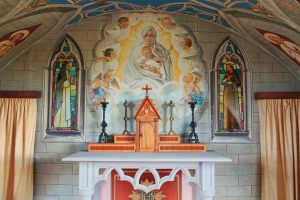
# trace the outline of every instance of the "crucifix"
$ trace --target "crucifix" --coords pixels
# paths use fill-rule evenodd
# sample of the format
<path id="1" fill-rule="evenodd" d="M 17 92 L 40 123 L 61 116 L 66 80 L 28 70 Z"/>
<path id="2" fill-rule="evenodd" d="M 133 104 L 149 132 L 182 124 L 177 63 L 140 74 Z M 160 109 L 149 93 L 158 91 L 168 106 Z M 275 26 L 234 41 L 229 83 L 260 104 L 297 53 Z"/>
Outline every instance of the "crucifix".
<path id="1" fill-rule="evenodd" d="M 144 97 L 149 97 L 148 92 L 148 90 L 152 90 L 152 88 L 147 86 L 149 85 L 147 83 L 144 89 L 143 87 L 142 90 L 146 90 L 146 96 Z"/>
<path id="2" fill-rule="evenodd" d="M 125 135 L 125 134 L 129 134 L 129 131 L 127 129 L 127 122 L 129 118 L 128 119 L 127 113 L 127 109 L 129 105 L 129 102 L 128 104 L 127 99 L 123 104 L 125 108 L 125 115 L 124 119 L 125 123 L 125 128 L 122 134 Z"/>
<path id="3" fill-rule="evenodd" d="M 170 101 L 170 103 L 168 104 L 170 108 L 170 119 L 169 117 L 170 121 L 170 130 L 168 134 L 172 134 L 171 133 L 175 134 L 174 130 L 173 129 L 173 119 L 174 121 L 173 113 L 173 109 L 175 106 L 173 102 L 174 101 Z"/>

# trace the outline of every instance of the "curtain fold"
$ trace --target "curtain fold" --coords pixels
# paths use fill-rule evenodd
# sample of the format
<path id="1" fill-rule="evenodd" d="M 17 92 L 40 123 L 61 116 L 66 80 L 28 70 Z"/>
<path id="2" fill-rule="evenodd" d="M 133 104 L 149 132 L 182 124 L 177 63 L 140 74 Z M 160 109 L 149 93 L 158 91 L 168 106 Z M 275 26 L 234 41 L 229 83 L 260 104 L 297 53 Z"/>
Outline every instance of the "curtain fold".
<path id="1" fill-rule="evenodd" d="M 262 190 L 261 199 L 264 200 L 300 200 L 300 123 L 300 99 L 270 99 L 266 100 L 258 100 L 260 121 L 261 155 Z"/>
<path id="2" fill-rule="evenodd" d="M 0 98 L 0 200 L 29 200 L 33 199 L 33 171 L 34 145 L 36 124 L 37 106 L 37 99 L 7 98 Z"/>

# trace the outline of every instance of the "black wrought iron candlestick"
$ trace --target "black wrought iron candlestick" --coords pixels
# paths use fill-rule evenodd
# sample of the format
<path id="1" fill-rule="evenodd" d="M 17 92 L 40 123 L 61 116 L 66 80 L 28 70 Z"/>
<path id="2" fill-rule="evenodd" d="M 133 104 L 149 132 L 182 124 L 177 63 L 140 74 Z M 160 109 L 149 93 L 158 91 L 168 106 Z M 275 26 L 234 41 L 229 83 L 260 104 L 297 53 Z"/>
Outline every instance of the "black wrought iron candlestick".
<path id="1" fill-rule="evenodd" d="M 102 130 L 100 135 L 99 136 L 98 143 L 107 143 L 108 141 L 108 134 L 106 132 L 107 123 L 105 121 L 105 111 L 107 107 L 108 102 L 104 99 L 103 103 L 102 101 L 101 104 L 103 111 L 103 119 L 101 124 Z"/>
<path id="2" fill-rule="evenodd" d="M 192 120 L 190 124 L 191 129 L 191 133 L 189 134 L 188 141 L 190 143 L 199 143 L 199 139 L 197 133 L 196 135 L 195 129 L 197 126 L 196 122 L 194 120 L 194 110 L 196 105 L 195 102 L 189 102 L 192 113 Z"/>
<path id="3" fill-rule="evenodd" d="M 129 131 L 127 129 L 127 122 L 129 118 L 128 119 L 127 113 L 127 109 L 129 105 L 127 101 L 127 99 L 123 104 L 125 108 L 125 114 L 124 118 L 125 126 L 124 130 L 122 134 L 125 135 L 125 134 L 129 134 Z"/>
<path id="4" fill-rule="evenodd" d="M 173 134 L 171 133 L 175 134 L 175 131 L 173 129 L 173 119 L 174 121 L 173 112 L 173 107 L 175 107 L 175 106 L 171 100 L 169 104 L 168 104 L 170 108 L 170 119 L 169 117 L 170 121 L 170 130 L 168 134 Z"/>

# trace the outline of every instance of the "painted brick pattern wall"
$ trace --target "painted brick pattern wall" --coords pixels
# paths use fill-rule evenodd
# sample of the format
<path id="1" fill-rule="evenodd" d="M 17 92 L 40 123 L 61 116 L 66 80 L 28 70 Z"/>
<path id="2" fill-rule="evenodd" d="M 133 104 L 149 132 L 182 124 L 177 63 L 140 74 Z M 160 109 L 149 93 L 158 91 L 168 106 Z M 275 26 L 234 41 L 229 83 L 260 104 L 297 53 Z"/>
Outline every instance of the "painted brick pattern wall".
<path id="1" fill-rule="evenodd" d="M 215 200 L 260 200 L 260 155 L 259 132 L 259 117 L 257 103 L 253 99 L 253 142 L 244 144 L 222 143 L 210 143 L 210 109 L 202 110 L 203 114 L 199 121 L 200 141 L 208 143 L 208 148 L 224 154 L 232 158 L 233 162 L 229 163 L 221 163 L 216 166 L 216 195 Z M 78 163 L 62 163 L 61 159 L 66 156 L 81 150 L 87 149 L 87 143 L 69 143 L 47 142 L 42 142 L 42 100 L 39 100 L 38 107 L 38 116 L 35 149 L 35 159 L 34 200 L 74 200 L 79 199 L 78 194 Z M 36 45 L 9 65 L 5 71 L 0 72 L 0 90 L 42 90 L 43 86 L 43 71 L 47 66 L 47 62 L 56 43 L 58 38 L 63 32 L 56 32 L 41 42 Z M 235 35 L 231 35 L 240 42 L 247 54 L 252 73 L 253 87 L 253 92 L 264 91 L 300 91 L 300 81 L 296 79 L 272 57 L 260 49 L 244 39 Z M 230 32 L 218 26 L 184 16 L 175 16 L 178 22 L 187 25 L 194 33 L 204 53 L 203 57 L 206 65 L 209 69 L 213 52 L 215 48 Z M 92 62 L 92 51 L 95 41 L 101 37 L 101 30 L 111 17 L 107 16 L 106 17 L 96 18 L 75 26 L 65 29 L 76 41 L 79 45 L 83 53 L 86 66 L 90 66 Z M 93 118 L 93 111 L 88 108 L 86 130 L 87 141 L 95 138 L 96 121 Z"/>

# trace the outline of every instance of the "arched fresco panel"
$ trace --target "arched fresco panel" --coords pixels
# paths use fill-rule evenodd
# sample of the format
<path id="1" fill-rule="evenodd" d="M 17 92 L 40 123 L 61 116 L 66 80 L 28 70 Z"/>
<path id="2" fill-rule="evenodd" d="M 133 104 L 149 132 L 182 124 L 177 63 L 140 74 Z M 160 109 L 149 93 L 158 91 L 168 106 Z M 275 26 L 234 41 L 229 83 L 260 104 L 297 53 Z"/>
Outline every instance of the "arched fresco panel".
<path id="1" fill-rule="evenodd" d="M 276 33 L 256 28 L 257 31 L 262 34 L 267 41 L 275 47 L 279 49 L 280 50 L 294 62 L 300 67 L 300 46 L 293 41 L 287 37 L 283 35 Z"/>
<path id="2" fill-rule="evenodd" d="M 147 84 L 153 88 L 150 92 L 150 96 L 159 108 L 161 115 L 165 116 L 160 127 L 160 133 L 168 132 L 167 111 L 167 104 L 172 100 L 177 105 L 174 110 L 175 120 L 175 128 L 178 133 L 184 132 L 189 125 L 190 119 L 189 120 L 190 112 L 187 102 L 194 101 L 199 105 L 203 104 L 207 89 L 202 58 L 201 49 L 194 36 L 191 32 L 176 22 L 170 15 L 149 13 L 133 13 L 129 14 L 121 14 L 112 16 L 112 21 L 105 25 L 102 39 L 95 44 L 94 51 L 94 60 L 93 64 L 90 68 L 90 85 L 88 95 L 88 99 L 97 111 L 100 111 L 101 102 L 105 100 L 109 101 L 109 106 L 107 111 L 108 117 L 108 122 L 115 124 L 107 127 L 110 133 L 123 133 L 123 109 L 122 105 L 125 100 L 132 102 L 131 113 L 131 117 L 134 115 L 136 107 L 144 96 L 141 88 Z M 131 131 L 134 132 L 133 117 L 131 120 Z"/>
<path id="3" fill-rule="evenodd" d="M 36 25 L 19 30 L 12 32 L 9 33 L 1 37 L 0 38 L 0 59 L 7 55 L 7 54 L 20 44 L 25 40 L 34 32 L 39 28 L 40 24 L 39 24 L 37 25 Z"/>

